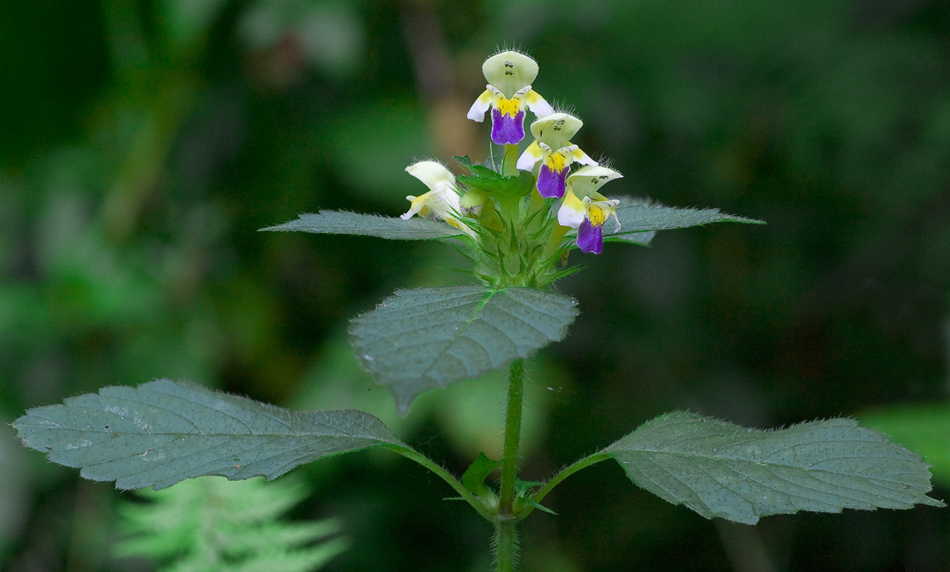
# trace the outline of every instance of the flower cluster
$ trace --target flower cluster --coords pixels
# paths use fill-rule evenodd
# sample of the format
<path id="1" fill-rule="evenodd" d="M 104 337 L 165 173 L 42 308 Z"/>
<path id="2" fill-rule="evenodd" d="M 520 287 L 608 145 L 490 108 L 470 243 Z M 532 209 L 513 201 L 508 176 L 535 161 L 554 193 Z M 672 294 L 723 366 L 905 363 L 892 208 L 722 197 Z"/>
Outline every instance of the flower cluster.
<path id="1" fill-rule="evenodd" d="M 574 245 L 583 252 L 599 254 L 603 250 L 604 226 L 612 218 L 611 232 L 619 232 L 620 224 L 616 208 L 619 201 L 609 199 L 599 192 L 602 185 L 621 176 L 619 172 L 599 164 L 571 141 L 584 123 L 569 113 L 556 110 L 531 87 L 540 69 L 533 59 L 519 52 L 508 50 L 489 57 L 481 68 L 488 85 L 468 111 L 467 118 L 481 123 L 491 111 L 491 141 L 504 148 L 504 160 L 488 162 L 491 169 L 468 165 L 473 173 L 458 180 L 442 163 L 425 159 L 405 169 L 429 188 L 429 192 L 417 197 L 409 196 L 411 207 L 401 218 L 408 219 L 416 214 L 445 222 L 463 231 L 474 240 L 483 256 L 496 260 L 493 271 L 508 275 L 530 275 L 527 284 L 550 283 L 543 276 L 555 274 L 552 269 Z M 524 121 L 528 110 L 536 117 L 529 129 L 533 139 L 519 155 L 519 146 L 525 138 Z M 564 242 L 571 229 L 577 232 L 573 242 Z"/>

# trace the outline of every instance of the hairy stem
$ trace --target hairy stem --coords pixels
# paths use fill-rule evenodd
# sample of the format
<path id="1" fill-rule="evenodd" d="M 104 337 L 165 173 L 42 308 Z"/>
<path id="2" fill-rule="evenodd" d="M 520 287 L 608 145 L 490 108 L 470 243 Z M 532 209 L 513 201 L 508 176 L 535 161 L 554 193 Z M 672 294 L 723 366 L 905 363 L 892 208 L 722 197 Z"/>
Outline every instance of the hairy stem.
<path id="1" fill-rule="evenodd" d="M 488 511 L 483 502 L 480 500 L 455 477 L 433 461 L 427 457 L 409 448 L 393 445 L 388 445 L 383 447 L 416 462 L 428 469 L 448 483 L 465 500 L 483 517 L 491 522 L 495 522 L 497 517 Z"/>
<path id="2" fill-rule="evenodd" d="M 518 359 L 511 363 L 509 370 L 508 399 L 505 424 L 500 496 L 500 503 L 499 516 L 504 519 L 513 516 L 513 510 L 519 451 L 524 389 L 523 360 Z"/>
<path id="3" fill-rule="evenodd" d="M 513 572 L 517 569 L 517 565 L 519 557 L 519 545 L 517 537 L 516 522 L 510 519 L 498 520 L 495 525 L 495 546 L 496 572 Z"/>
<path id="4" fill-rule="evenodd" d="M 516 523 L 514 516 L 515 485 L 517 474 L 524 392 L 523 359 L 512 362 L 509 368 L 508 399 L 505 424 L 499 510 L 494 520 L 496 529 L 495 545 L 497 572 L 514 572 L 517 564 L 518 550 Z"/>

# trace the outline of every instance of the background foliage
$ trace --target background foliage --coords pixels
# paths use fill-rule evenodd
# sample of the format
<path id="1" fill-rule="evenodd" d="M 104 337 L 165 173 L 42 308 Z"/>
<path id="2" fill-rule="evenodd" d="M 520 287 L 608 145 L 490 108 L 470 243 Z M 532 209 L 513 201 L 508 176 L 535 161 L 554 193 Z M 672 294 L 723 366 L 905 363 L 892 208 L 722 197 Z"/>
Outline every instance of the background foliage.
<path id="1" fill-rule="evenodd" d="M 535 479 L 624 435 L 661 412 L 679 408 L 759 427 L 872 411 L 882 428 L 928 445 L 938 498 L 946 498 L 948 442 L 918 424 L 901 433 L 892 425 L 912 405 L 946 420 L 950 228 L 950 14 L 938 0 L 600 2 L 582 11 L 561 2 L 305 0 L 81 0 L 0 5 L 0 413 L 8 424 L 25 409 L 108 386 L 181 377 L 287 406 L 306 408 L 360 407 L 385 419 L 400 437 L 460 473 L 480 450 L 497 459 L 502 413 L 499 377 L 423 395 L 405 420 L 395 416 L 389 391 L 371 384 L 346 343 L 346 321 L 399 288 L 466 284 L 462 259 L 445 246 L 255 231 L 325 207 L 398 215 L 420 188 L 402 169 L 415 157 L 487 154 L 486 128 L 463 117 L 483 86 L 479 64 L 500 42 L 522 43 L 541 64 L 537 90 L 572 105 L 586 124 L 576 142 L 593 156 L 608 155 L 625 177 L 614 191 L 683 206 L 709 206 L 770 222 L 767 227 L 728 225 L 659 234 L 649 248 L 610 244 L 601 257 L 572 255 L 589 267 L 558 286 L 579 300 L 581 313 L 567 337 L 531 363 L 523 477 Z M 755 529 L 705 520 L 632 487 L 619 469 L 605 465 L 575 476 L 544 501 L 561 516 L 539 515 L 524 526 L 525 568 L 558 571 L 627 569 L 665 560 L 667 569 L 761 569 L 761 557 L 775 570 L 941 570 L 950 557 L 950 512 L 935 510 L 767 517 Z M 463 505 L 441 501 L 450 492 L 419 467 L 382 451 L 324 461 L 300 470 L 315 488 L 296 518 L 340 517 L 353 546 L 326 570 L 476 570 L 488 567 L 488 526 Z M 0 568 L 16 570 L 128 570 L 108 557 L 117 493 L 16 446 L 11 437 L 0 441 Z"/>

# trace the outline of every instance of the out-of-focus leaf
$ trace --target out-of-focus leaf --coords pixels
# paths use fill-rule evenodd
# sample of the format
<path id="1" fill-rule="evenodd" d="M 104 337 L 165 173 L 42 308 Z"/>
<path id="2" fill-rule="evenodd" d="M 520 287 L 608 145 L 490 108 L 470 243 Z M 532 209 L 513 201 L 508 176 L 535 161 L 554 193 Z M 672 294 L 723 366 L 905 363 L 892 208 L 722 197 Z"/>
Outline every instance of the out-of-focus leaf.
<path id="1" fill-rule="evenodd" d="M 351 329 L 352 343 L 362 364 L 380 384 L 393 391 L 398 412 L 405 414 L 414 398 L 422 392 L 477 376 L 501 367 L 515 359 L 527 357 L 551 342 L 560 340 L 566 335 L 567 327 L 577 315 L 576 301 L 563 295 L 526 288 L 513 288 L 497 291 L 476 287 L 454 287 L 450 288 L 403 290 L 386 299 L 374 310 L 356 318 Z"/>
<path id="2" fill-rule="evenodd" d="M 368 236 L 397 240 L 427 240 L 451 238 L 465 235 L 464 232 L 447 224 L 417 217 L 406 220 L 399 218 L 340 211 L 321 211 L 316 214 L 301 214 L 298 219 L 282 224 L 262 229 L 262 231 L 295 231 L 322 234 L 342 234 Z"/>
<path id="3" fill-rule="evenodd" d="M 915 451 L 922 454 L 925 460 L 932 465 L 934 479 L 944 484 L 950 484 L 950 404 L 944 403 L 916 404 L 891 406 L 870 410 L 858 416 L 863 424 L 889 435 L 891 439 L 902 444 Z"/>
<path id="4" fill-rule="evenodd" d="M 941 502 L 926 496 L 931 489 L 929 469 L 918 454 L 888 440 L 886 436 L 858 425 L 851 419 L 833 419 L 799 424 L 786 429 L 771 431 L 751 429 L 685 412 L 674 412 L 651 420 L 603 451 L 621 463 L 632 482 L 675 504 L 684 504 L 707 518 L 719 517 L 752 525 L 762 516 L 793 513 L 803 510 L 822 512 L 839 512 L 843 509 L 910 508 L 917 504 L 944 506 Z"/>
<path id="5" fill-rule="evenodd" d="M 473 462 L 466 470 L 462 476 L 461 481 L 464 486 L 477 495 L 482 496 L 490 492 L 490 490 L 485 484 L 485 479 L 494 471 L 501 467 L 502 461 L 492 460 L 483 453 L 479 453 L 478 457 Z"/>
<path id="6" fill-rule="evenodd" d="M 218 478 L 189 479 L 163 491 L 141 491 L 140 495 L 149 502 L 123 502 L 119 508 L 120 519 L 119 528 L 127 536 L 114 547 L 115 556 L 144 556 L 155 560 L 162 572 L 221 570 L 221 562 L 228 562 L 230 570 L 262 570 L 281 572 L 316 570 L 348 547 L 349 541 L 336 535 L 341 531 L 341 523 L 333 519 L 304 522 L 284 521 L 281 516 L 306 497 L 309 491 L 297 481 L 285 479 L 266 484 L 262 479 L 233 482 Z"/>
<path id="7" fill-rule="evenodd" d="M 218 474 L 234 481 L 261 476 L 273 479 L 300 465 L 326 456 L 386 445 L 404 446 L 380 420 L 364 412 L 352 410 L 298 412 L 215 391 L 189 383 L 159 380 L 136 387 L 105 387 L 98 392 L 65 399 L 64 404 L 33 408 L 14 422 L 22 444 L 42 452 L 53 462 L 82 469 L 82 477 L 100 481 L 115 481 L 118 489 L 133 489 L 151 486 L 162 489 L 188 478 Z"/>
<path id="8" fill-rule="evenodd" d="M 163 11 L 167 25 L 167 33 L 181 48 L 193 48 L 193 45 L 200 36 L 205 33 L 227 4 L 226 0 L 166 0 L 159 4 Z"/>

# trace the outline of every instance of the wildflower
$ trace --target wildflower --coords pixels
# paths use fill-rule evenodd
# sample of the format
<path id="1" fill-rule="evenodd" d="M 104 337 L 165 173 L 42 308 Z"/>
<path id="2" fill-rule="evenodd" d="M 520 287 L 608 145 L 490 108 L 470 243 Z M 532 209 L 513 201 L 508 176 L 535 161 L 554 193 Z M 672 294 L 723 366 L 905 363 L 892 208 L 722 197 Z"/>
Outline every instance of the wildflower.
<path id="1" fill-rule="evenodd" d="M 577 171 L 568 178 L 567 189 L 561 206 L 558 212 L 558 221 L 561 226 L 577 229 L 577 246 L 582 252 L 598 254 L 602 252 L 603 244 L 603 226 L 609 217 L 613 216 L 615 223 L 614 233 L 620 229 L 620 223 L 615 210 L 620 201 L 609 199 L 598 192 L 599 187 L 611 180 L 622 177 L 620 173 L 609 168 L 597 166 L 587 166 Z"/>
<path id="2" fill-rule="evenodd" d="M 583 125 L 581 120 L 566 113 L 553 113 L 532 123 L 531 131 L 535 138 L 534 142 L 530 144 L 518 160 L 517 169 L 532 171 L 537 163 L 541 162 L 537 178 L 537 189 L 541 196 L 548 198 L 553 197 L 561 198 L 564 194 L 570 165 L 575 162 L 594 167 L 598 164 L 569 140 Z"/>
<path id="3" fill-rule="evenodd" d="M 462 210 L 460 197 L 456 189 L 455 177 L 445 166 L 435 161 L 420 161 L 406 168 L 407 172 L 425 184 L 431 191 L 417 197 L 411 195 L 406 197 L 411 203 L 410 209 L 400 217 L 406 221 L 416 214 L 423 217 L 444 221 L 450 225 L 461 230 L 474 237 L 474 231 L 458 219 Z"/>
<path id="4" fill-rule="evenodd" d="M 524 107 L 527 106 L 539 119 L 554 112 L 553 108 L 536 92 L 531 89 L 531 85 L 538 73 L 538 65 L 531 57 L 514 51 L 505 51 L 488 58 L 483 65 L 483 74 L 489 83 L 484 91 L 470 108 L 467 117 L 481 123 L 488 109 L 492 108 L 492 140 L 497 144 L 518 144 L 525 136 L 523 123 L 525 115 Z"/>

